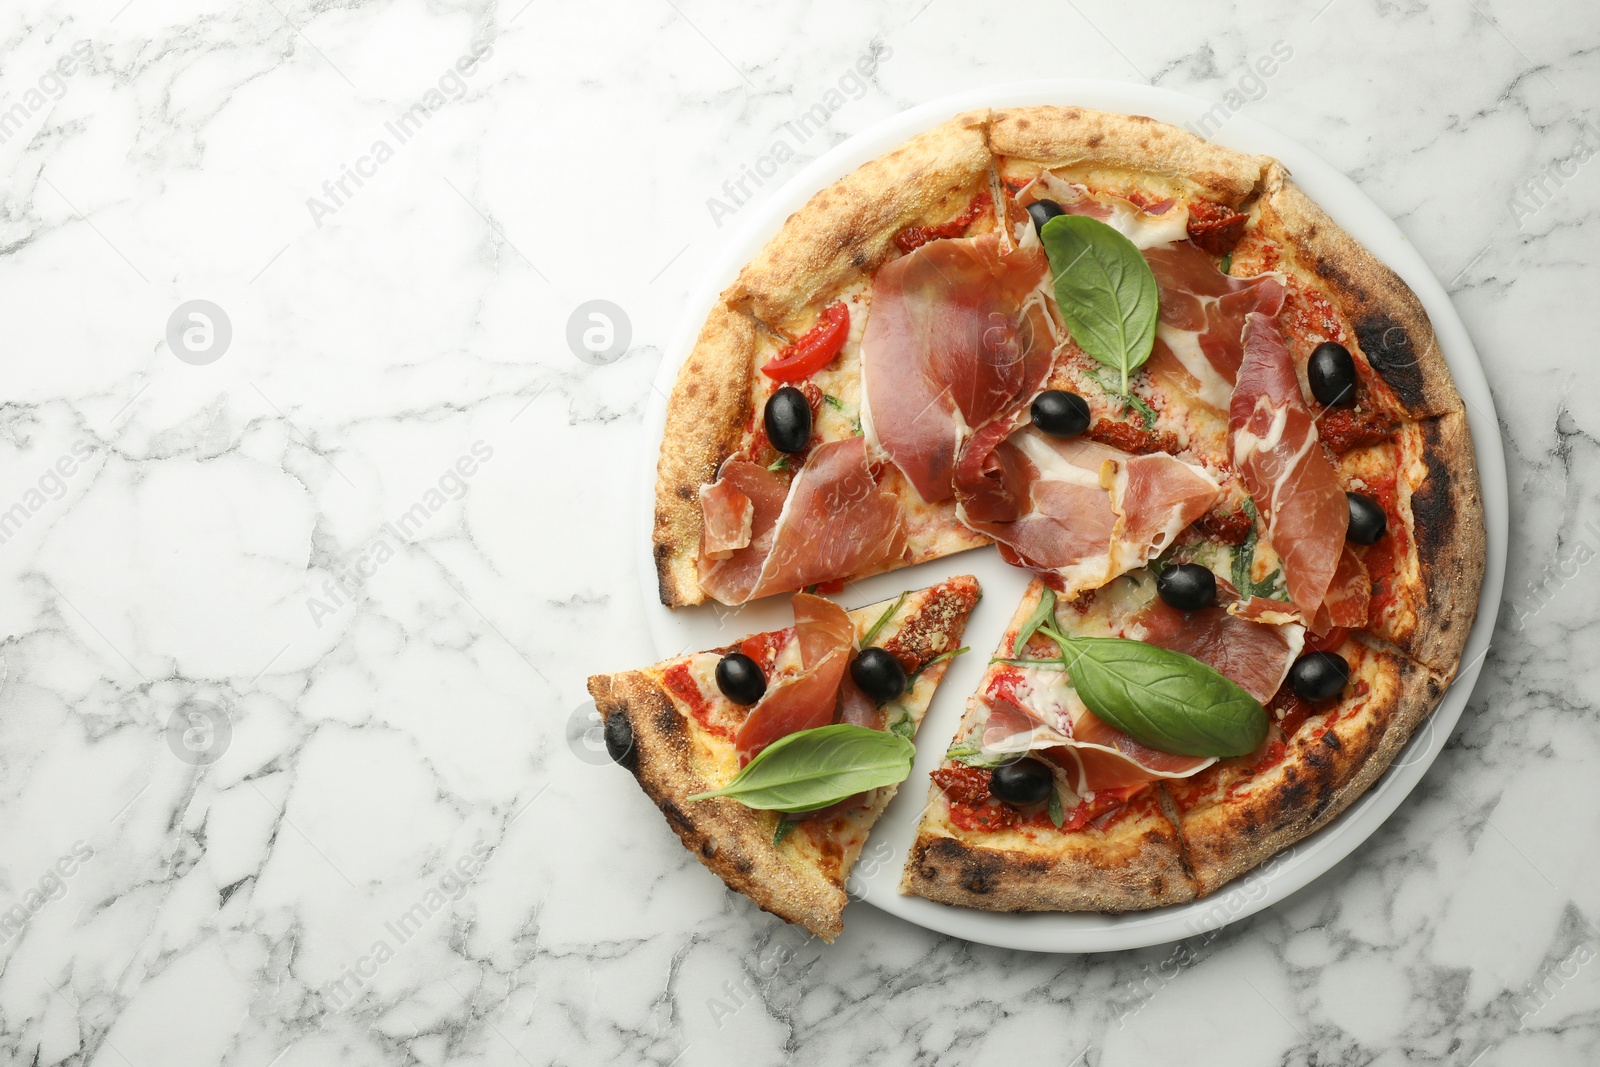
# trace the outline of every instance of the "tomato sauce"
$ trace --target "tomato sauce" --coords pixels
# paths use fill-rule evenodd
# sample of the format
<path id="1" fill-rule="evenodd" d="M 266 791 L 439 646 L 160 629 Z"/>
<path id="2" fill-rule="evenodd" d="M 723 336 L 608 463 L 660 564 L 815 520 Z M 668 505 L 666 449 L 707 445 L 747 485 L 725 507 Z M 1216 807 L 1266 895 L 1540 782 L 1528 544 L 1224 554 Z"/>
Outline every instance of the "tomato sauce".
<path id="1" fill-rule="evenodd" d="M 734 731 L 726 725 L 713 721 L 709 702 L 704 697 L 688 663 L 680 662 L 667 669 L 662 676 L 662 684 L 688 708 L 692 717 L 711 734 L 729 740 L 734 739 Z"/>
<path id="2" fill-rule="evenodd" d="M 1324 410 L 1317 423 L 1319 438 L 1336 453 L 1345 453 L 1356 448 L 1367 447 L 1387 441 L 1393 433 L 1393 425 L 1386 419 L 1379 415 L 1354 409 L 1341 407 Z"/>
<path id="3" fill-rule="evenodd" d="M 991 207 L 992 201 L 988 192 L 982 192 L 973 200 L 962 214 L 944 223 L 928 226 L 909 226 L 897 233 L 892 240 L 902 253 L 909 253 L 933 240 L 961 236 L 974 221 Z"/>

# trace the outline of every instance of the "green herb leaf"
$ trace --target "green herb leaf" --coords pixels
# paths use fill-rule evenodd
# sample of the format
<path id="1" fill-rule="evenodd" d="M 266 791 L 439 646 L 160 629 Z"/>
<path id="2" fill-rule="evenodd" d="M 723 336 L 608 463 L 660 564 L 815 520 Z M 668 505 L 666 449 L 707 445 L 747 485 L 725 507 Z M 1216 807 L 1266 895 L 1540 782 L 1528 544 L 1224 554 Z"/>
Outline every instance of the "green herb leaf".
<path id="1" fill-rule="evenodd" d="M 898 599 L 883 612 L 860 640 L 859 647 L 864 648 L 870 646 L 891 618 L 897 613 L 908 597 L 909 592 L 902 592 Z"/>
<path id="2" fill-rule="evenodd" d="M 1048 815 L 1053 825 L 1059 829 L 1064 823 L 1064 811 L 1059 788 L 1052 784 L 1048 807 Z"/>
<path id="3" fill-rule="evenodd" d="M 788 469 L 789 456 L 785 454 L 780 456 L 766 468 L 770 471 L 782 471 Z"/>
<path id="4" fill-rule="evenodd" d="M 766 747 L 723 788 L 690 796 L 690 802 L 726 796 L 754 809 L 801 813 L 823 808 L 870 789 L 896 784 L 909 776 L 915 749 L 909 740 L 890 732 L 842 723 L 804 730 L 786 736 Z"/>
<path id="5" fill-rule="evenodd" d="M 780 816 L 776 826 L 772 840 L 773 847 L 777 846 L 798 826 L 798 822 Z"/>
<path id="6" fill-rule="evenodd" d="M 890 732 L 909 741 L 913 738 L 917 726 L 908 712 L 897 718 L 889 727 Z"/>
<path id="7" fill-rule="evenodd" d="M 1106 722 L 1152 748 L 1174 754 L 1202 757 L 1232 757 L 1249 753 L 1261 745 L 1269 728 L 1266 713 L 1259 701 L 1213 668 L 1187 655 L 1125 638 L 1070 638 L 1046 627 L 1039 631 L 1059 645 L 1077 693 L 1089 709 Z"/>
<path id="8" fill-rule="evenodd" d="M 933 657 L 919 667 L 911 677 L 914 678 L 920 675 L 934 665 L 970 651 L 970 646 L 961 646 L 961 647 L 945 652 Z"/>
<path id="9" fill-rule="evenodd" d="M 1244 542 L 1233 550 L 1233 583 L 1242 598 L 1248 600 L 1253 594 L 1253 584 L 1251 576 L 1255 548 L 1258 538 L 1256 527 L 1257 512 L 1252 499 L 1247 496 L 1244 502 L 1244 510 L 1250 521 L 1250 527 Z"/>
<path id="10" fill-rule="evenodd" d="M 1013 657 L 1020 657 L 1025 646 L 1040 626 L 1049 621 L 1053 622 L 1056 602 L 1055 593 L 1048 587 L 1043 587 L 1040 601 L 1018 632 L 1012 651 Z"/>
<path id="11" fill-rule="evenodd" d="M 979 744 L 969 740 L 956 742 L 947 750 L 946 758 L 965 765 L 979 768 L 990 769 L 1018 759 L 1018 755 L 1013 753 L 999 754 L 986 753 Z"/>
<path id="12" fill-rule="evenodd" d="M 989 662 L 1025 667 L 1045 669 L 1062 670 L 1066 669 L 1062 660 L 1058 658 L 1045 659 L 992 657 Z"/>
<path id="13" fill-rule="evenodd" d="M 836 410 L 841 412 L 845 410 L 843 402 L 838 398 L 830 394 L 825 393 L 822 398 L 827 404 Z"/>
<path id="14" fill-rule="evenodd" d="M 1220 264 L 1220 269 L 1222 273 L 1226 275 L 1230 273 L 1233 257 L 1231 251 L 1222 257 Z"/>
<path id="15" fill-rule="evenodd" d="M 1131 392 L 1124 397 L 1125 405 L 1125 410 L 1137 410 L 1140 414 L 1144 430 L 1149 431 L 1153 429 L 1158 417 L 1156 412 L 1138 395 Z"/>
<path id="16" fill-rule="evenodd" d="M 1082 214 L 1053 217 L 1040 231 L 1052 271 L 1058 307 L 1075 342 L 1094 359 L 1121 374 L 1121 395 L 1129 394 L 1129 375 L 1147 360 L 1153 348 L 1158 310 L 1158 289 L 1151 270 L 1136 245 L 1112 227 Z"/>

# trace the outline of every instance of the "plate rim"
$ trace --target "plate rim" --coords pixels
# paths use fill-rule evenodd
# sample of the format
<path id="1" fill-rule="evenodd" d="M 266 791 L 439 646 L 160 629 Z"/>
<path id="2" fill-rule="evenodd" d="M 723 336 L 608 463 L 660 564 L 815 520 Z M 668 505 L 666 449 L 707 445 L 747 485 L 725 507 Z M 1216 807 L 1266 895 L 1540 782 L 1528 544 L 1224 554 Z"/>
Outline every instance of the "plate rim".
<path id="1" fill-rule="evenodd" d="M 1209 139 L 1230 148 L 1275 156 L 1320 207 L 1405 281 L 1423 303 L 1466 409 L 1482 488 L 1488 554 L 1478 609 L 1457 676 L 1434 711 L 1378 780 L 1330 824 L 1281 851 L 1214 894 L 1182 904 L 1129 913 L 996 913 L 956 907 L 898 893 L 898 879 L 910 841 L 903 842 L 870 879 L 851 873 L 849 895 L 925 929 L 996 947 L 1056 953 L 1094 953 L 1149 947 L 1211 933 L 1283 901 L 1342 862 L 1384 824 L 1425 775 L 1457 725 L 1481 671 L 1499 611 L 1508 542 L 1509 492 L 1496 408 L 1477 350 L 1447 291 L 1395 222 L 1351 179 L 1297 141 L 1243 114 L 1233 113 Z M 677 654 L 664 625 L 674 614 L 659 601 L 651 542 L 656 464 L 671 386 L 717 296 L 795 210 L 824 186 L 918 133 L 968 109 L 1053 104 L 1144 115 L 1181 127 L 1218 106 L 1198 97 L 1145 85 L 1090 79 L 1045 79 L 993 85 L 935 99 L 873 123 L 805 165 L 720 239 L 723 247 L 690 295 L 656 370 L 644 420 L 644 441 L 634 494 L 635 559 L 648 630 L 658 658 Z M 919 745 L 919 763 L 874 831 L 875 846 L 891 811 L 926 792 L 925 745 Z M 961 574 L 961 554 L 932 563 Z M 720 620 L 753 610 L 751 606 L 719 613 Z"/>

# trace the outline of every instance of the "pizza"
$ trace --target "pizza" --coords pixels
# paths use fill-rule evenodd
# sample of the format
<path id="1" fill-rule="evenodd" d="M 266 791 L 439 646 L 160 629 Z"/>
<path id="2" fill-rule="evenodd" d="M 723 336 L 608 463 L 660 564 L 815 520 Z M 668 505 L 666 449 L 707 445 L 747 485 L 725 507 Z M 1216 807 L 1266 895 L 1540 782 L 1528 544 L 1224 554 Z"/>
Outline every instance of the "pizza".
<path id="1" fill-rule="evenodd" d="M 1486 554 L 1481 496 L 1466 415 L 1422 305 L 1404 283 L 1308 199 L 1278 160 L 1235 152 L 1151 119 L 1062 106 L 965 112 L 838 180 L 799 209 L 718 298 L 680 372 L 666 409 L 652 538 L 661 602 L 676 610 L 798 592 L 827 595 L 855 580 L 986 546 L 1033 579 L 936 775 L 902 889 L 951 904 L 998 910 L 1133 911 L 1208 894 L 1331 820 L 1379 777 L 1452 680 L 1475 615 Z"/>
<path id="2" fill-rule="evenodd" d="M 606 745 L 613 759 L 629 769 L 688 849 L 729 886 L 765 909 L 831 942 L 841 929 L 846 880 L 875 822 L 910 769 L 910 743 L 959 644 L 981 590 L 973 576 L 962 576 L 849 612 L 830 600 L 803 592 L 793 596 L 795 626 L 753 635 L 727 647 L 668 660 L 642 670 L 590 677 L 589 689 L 603 720 Z M 794 793 L 763 806 L 750 794 L 705 797 L 778 757 L 795 751 L 795 743 L 817 739 L 825 756 L 837 761 L 846 750 L 833 743 L 841 736 L 880 735 L 882 748 L 899 749 L 901 762 L 886 777 L 840 786 L 839 793 L 801 802 Z"/>

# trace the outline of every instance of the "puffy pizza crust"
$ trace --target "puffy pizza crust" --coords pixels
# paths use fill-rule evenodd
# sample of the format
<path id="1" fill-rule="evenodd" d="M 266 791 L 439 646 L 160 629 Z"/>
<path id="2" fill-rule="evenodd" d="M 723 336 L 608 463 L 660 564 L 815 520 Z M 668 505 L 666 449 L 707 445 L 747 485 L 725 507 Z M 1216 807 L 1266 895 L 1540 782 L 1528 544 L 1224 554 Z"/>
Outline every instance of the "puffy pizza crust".
<path id="1" fill-rule="evenodd" d="M 992 911 L 1132 911 L 1191 900 L 1195 895 L 1183 858 L 1177 831 L 1152 792 L 1138 811 L 1130 813 L 1106 830 L 1086 829 L 1070 833 L 1041 830 L 1037 838 L 1017 830 L 972 834 L 951 824 L 943 791 L 930 786 L 929 809 L 908 857 L 900 891 L 948 904 Z"/>
<path id="2" fill-rule="evenodd" d="M 1185 187 L 1186 191 L 1235 207 L 1255 196 L 1271 158 L 1232 151 L 1181 129 L 1146 117 L 1116 114 L 1075 107 L 1040 107 L 995 110 L 988 126 L 988 141 L 991 152 L 1000 159 L 1002 177 L 1011 166 L 1074 170 L 1104 168 L 1158 175 Z"/>
<path id="3" fill-rule="evenodd" d="M 1252 779 L 1241 780 L 1221 767 L 1210 772 L 1218 783 L 1218 796 L 1202 799 L 1182 811 L 1179 820 L 1186 858 L 1200 896 L 1207 895 L 1328 824 L 1376 781 L 1439 702 L 1448 681 L 1390 650 L 1352 638 L 1340 652 L 1348 657 L 1360 656 L 1352 676 L 1370 687 L 1364 697 L 1346 697 L 1326 731 L 1317 731 L 1318 719 L 1311 720 L 1290 739 L 1284 760 Z"/>
<path id="4" fill-rule="evenodd" d="M 913 138 L 887 154 L 869 162 L 824 189 L 788 218 L 779 232 L 742 271 L 723 297 L 730 308 L 747 311 L 781 333 L 793 335 L 809 326 L 818 309 L 833 301 L 846 288 L 872 276 L 897 250 L 892 239 L 907 226 L 941 223 L 962 214 L 977 195 L 990 190 L 992 167 L 985 136 L 988 111 L 967 112 Z"/>
<path id="5" fill-rule="evenodd" d="M 699 488 L 715 479 L 717 468 L 738 445 L 750 412 L 750 382 L 753 375 L 758 326 L 750 317 L 719 303 L 712 311 L 676 381 L 667 407 L 667 418 L 658 465 L 654 521 L 652 537 L 661 601 L 670 608 L 698 604 L 707 599 L 698 582 L 697 561 L 704 518 L 698 498 Z"/>
<path id="6" fill-rule="evenodd" d="M 1424 307 L 1408 286 L 1392 271 L 1343 230 L 1293 182 L 1284 166 L 1273 160 L 1266 173 L 1257 216 L 1251 227 L 1276 241 L 1286 251 L 1281 266 L 1330 298 L 1337 311 L 1353 326 L 1356 344 L 1348 346 L 1383 379 L 1411 419 L 1459 411 L 1463 407 Z"/>
<path id="7" fill-rule="evenodd" d="M 751 809 L 727 797 L 689 803 L 687 797 L 721 787 L 738 771 L 738 760 L 731 742 L 713 735 L 680 709 L 657 679 L 667 663 L 650 670 L 591 676 L 587 686 L 604 720 L 623 715 L 632 731 L 633 745 L 623 762 L 689 850 L 734 890 L 766 910 L 831 942 L 842 931 L 842 912 L 847 900 L 845 881 L 864 844 L 868 832 L 896 792 L 895 787 L 880 789 L 870 805 L 835 819 L 830 829 L 830 849 L 817 849 L 807 831 L 796 829 L 779 846 L 772 843 L 779 814 Z M 957 648 L 978 591 L 977 579 L 967 574 L 911 594 L 875 638 L 880 646 L 914 623 L 918 627 L 908 641 L 926 653 Z M 949 664 L 948 658 L 924 668 L 900 703 L 919 724 Z M 863 606 L 849 613 L 859 635 L 864 634 L 893 602 Z"/>

